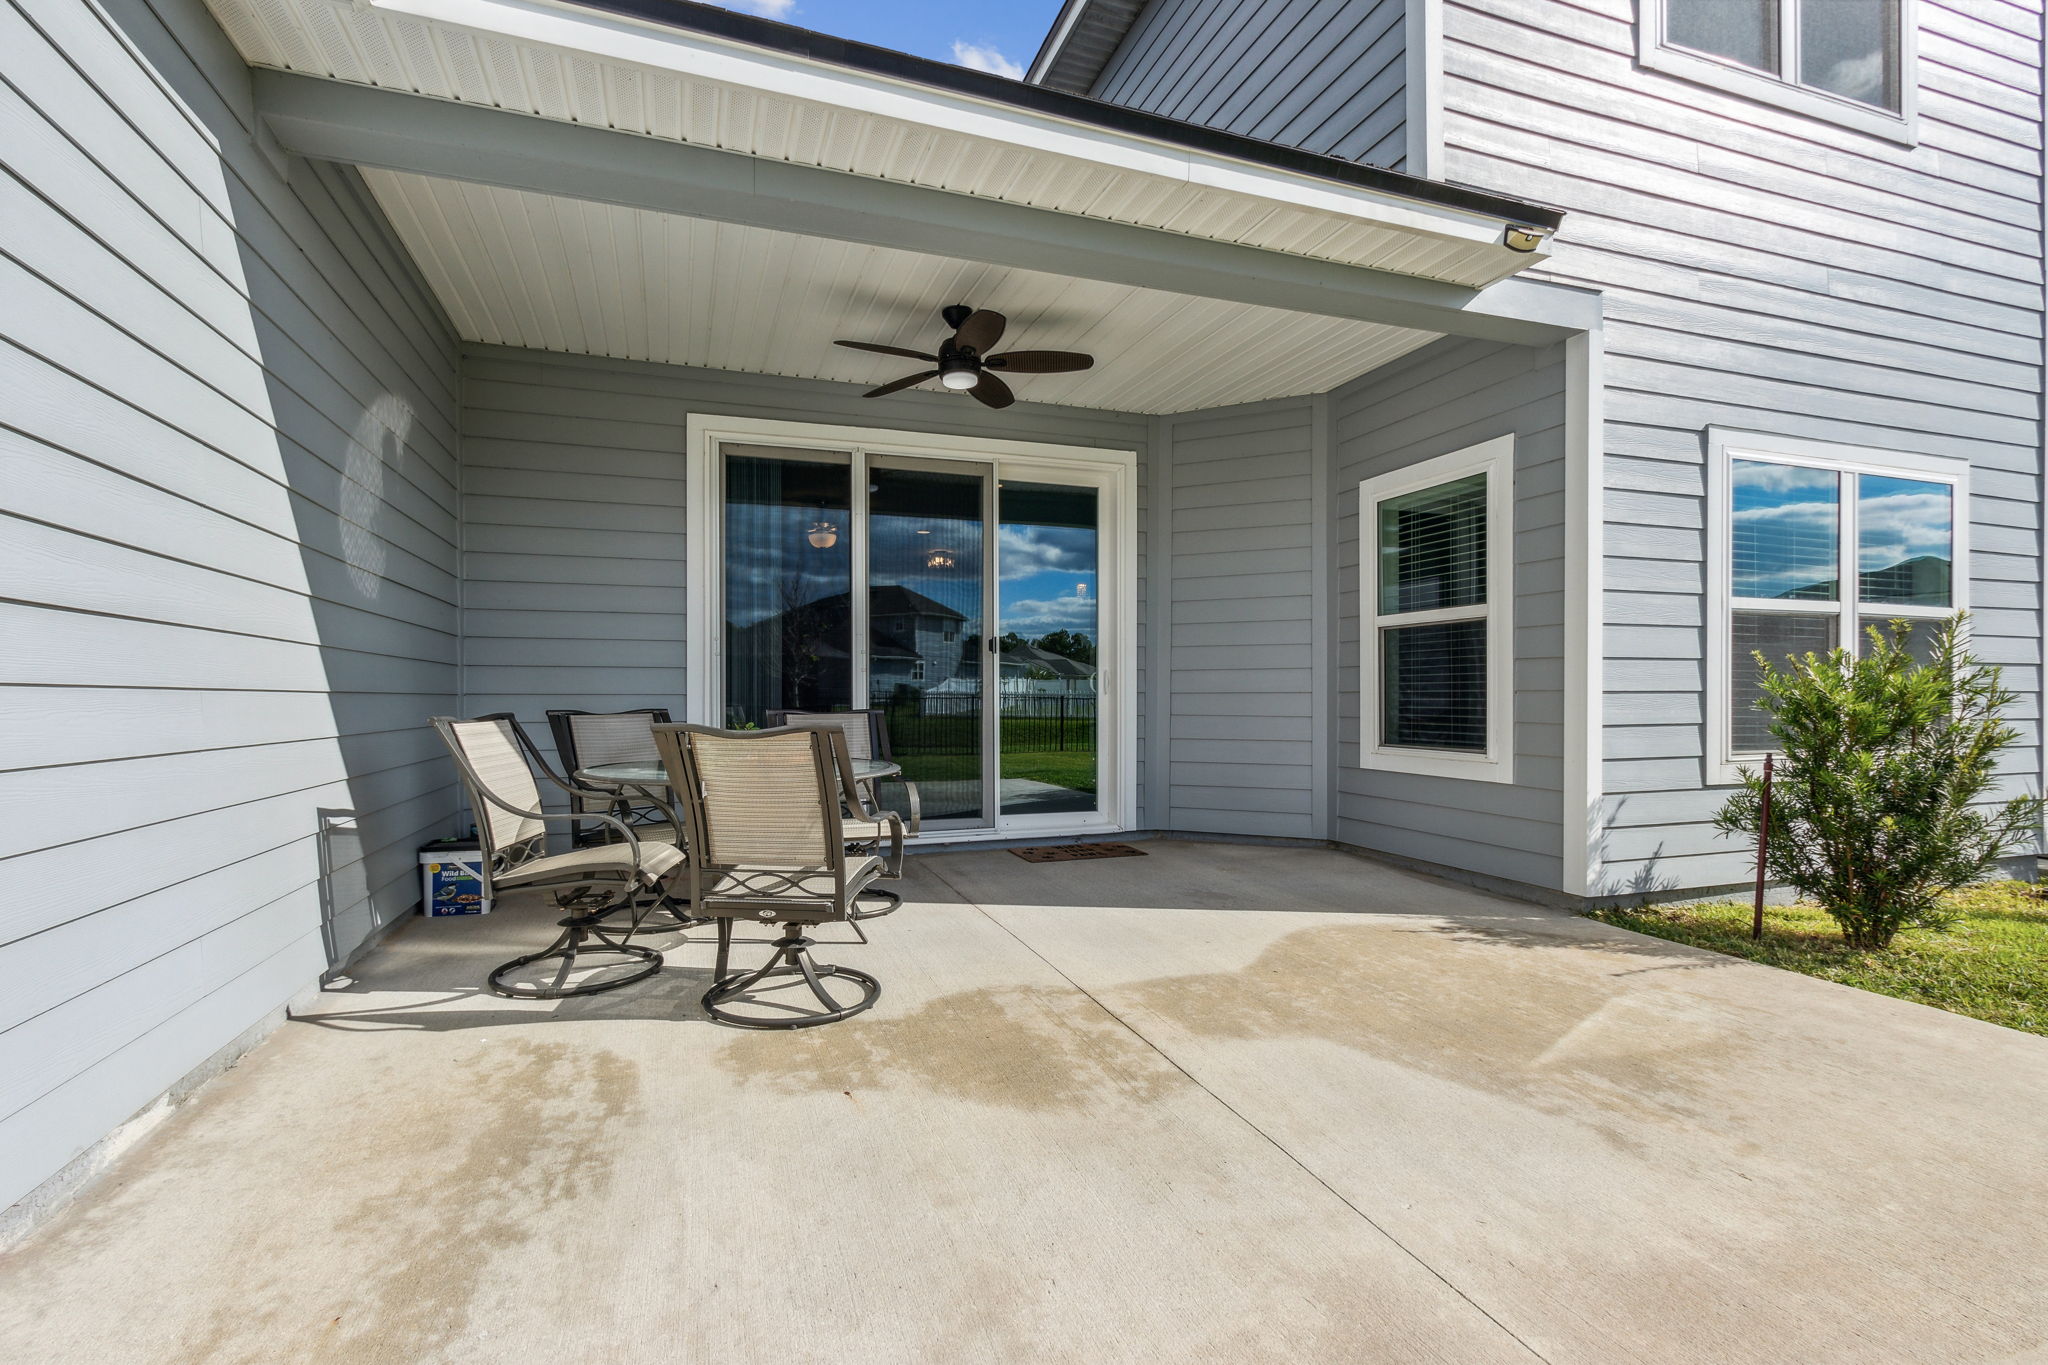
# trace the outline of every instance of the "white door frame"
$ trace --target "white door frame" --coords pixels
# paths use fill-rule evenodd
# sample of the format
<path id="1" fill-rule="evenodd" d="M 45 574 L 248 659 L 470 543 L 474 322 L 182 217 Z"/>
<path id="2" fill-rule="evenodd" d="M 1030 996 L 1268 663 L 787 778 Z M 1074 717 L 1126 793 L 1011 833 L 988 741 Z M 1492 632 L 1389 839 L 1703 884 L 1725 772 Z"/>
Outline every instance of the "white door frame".
<path id="1" fill-rule="evenodd" d="M 685 716 L 694 723 L 717 724 L 722 713 L 722 492 L 717 451 L 723 442 L 973 461 L 993 465 L 997 477 L 1056 479 L 1063 471 L 1100 480 L 1104 495 L 1098 629 L 1106 648 L 1099 652 L 1098 667 L 1110 674 L 1098 695 L 1110 703 L 1098 721 L 1099 780 L 1104 788 L 1095 815 L 997 816 L 993 829 L 935 832 L 920 841 L 934 843 L 1135 829 L 1137 818 L 1137 452 L 950 434 L 692 413 L 686 425 L 686 529 Z M 999 575 L 999 547 L 991 536 L 987 572 Z"/>

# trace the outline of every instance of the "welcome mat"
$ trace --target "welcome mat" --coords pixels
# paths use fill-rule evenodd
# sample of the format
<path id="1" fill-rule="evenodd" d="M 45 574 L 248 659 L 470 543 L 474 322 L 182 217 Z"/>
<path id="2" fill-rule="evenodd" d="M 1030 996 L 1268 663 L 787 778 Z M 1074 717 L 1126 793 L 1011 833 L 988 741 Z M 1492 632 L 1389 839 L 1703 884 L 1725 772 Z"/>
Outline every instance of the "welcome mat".
<path id="1" fill-rule="evenodd" d="M 1028 862 L 1044 863 L 1138 856 L 1147 856 L 1144 850 L 1122 843 L 1078 843 L 1063 845 L 1012 848 L 1012 853 Z"/>

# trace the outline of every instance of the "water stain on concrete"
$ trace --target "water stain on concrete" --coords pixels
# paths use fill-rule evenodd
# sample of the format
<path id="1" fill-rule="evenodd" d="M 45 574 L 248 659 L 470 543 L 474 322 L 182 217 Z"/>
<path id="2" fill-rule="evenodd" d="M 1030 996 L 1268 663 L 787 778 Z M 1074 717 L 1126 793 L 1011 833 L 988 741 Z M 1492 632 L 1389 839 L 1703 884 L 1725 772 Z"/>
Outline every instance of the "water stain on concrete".
<path id="1" fill-rule="evenodd" d="M 281 1342 L 299 1341 L 291 1359 L 316 1365 L 433 1360 L 471 1332 L 471 1309 L 496 1254 L 530 1241 L 566 1206 L 604 1194 L 619 1160 L 605 1140 L 639 1098 L 638 1068 L 633 1062 L 600 1049 L 514 1039 L 488 1045 L 473 1062 L 447 1072 L 454 1082 L 429 1105 L 396 1105 L 357 1128 L 365 1159 L 388 1162 L 395 1179 L 368 1184 L 362 1198 L 325 1228 L 298 1227 L 298 1237 L 335 1246 L 377 1249 L 374 1261 L 356 1258 L 330 1268 L 344 1292 L 339 1312 L 308 1321 L 306 1288 L 259 1260 L 243 1274 L 241 1291 L 222 1295 L 222 1308 L 179 1345 L 178 1359 L 273 1365 Z"/>
<path id="2" fill-rule="evenodd" d="M 1105 1004 L 1163 1018 L 1193 1036 L 1251 1040 L 1316 1039 L 1583 1120 L 1592 1112 L 1650 1122 L 1698 1124 L 1722 1118 L 1746 1048 L 1725 1012 L 1676 991 L 1641 991 L 1609 972 L 1587 970 L 1581 943 L 1565 938 L 1473 934 L 1468 927 L 1338 923 L 1297 930 L 1277 939 L 1244 969 L 1141 980 L 1103 992 Z M 1558 948 L 1554 959 L 1522 948 Z"/>
<path id="3" fill-rule="evenodd" d="M 1130 1033 L 1076 992 L 1012 985 L 939 996 L 894 1018 L 876 1011 L 827 1027 L 780 1033 L 750 1033 L 735 1038 L 718 1057 L 721 1067 L 736 1080 L 789 1092 L 837 1091 L 857 1097 L 865 1091 L 910 1086 L 984 1104 L 1024 1111 L 1079 1111 L 1104 1102 L 1150 1102 L 1185 1081 L 1134 1041 Z"/>

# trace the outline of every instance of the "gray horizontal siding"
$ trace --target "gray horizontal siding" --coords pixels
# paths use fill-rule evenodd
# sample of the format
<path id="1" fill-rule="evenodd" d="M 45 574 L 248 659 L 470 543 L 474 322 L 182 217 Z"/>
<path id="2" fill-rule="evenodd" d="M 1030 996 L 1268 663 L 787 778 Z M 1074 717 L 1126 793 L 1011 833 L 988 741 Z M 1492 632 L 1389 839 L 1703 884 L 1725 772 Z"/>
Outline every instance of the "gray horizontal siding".
<path id="1" fill-rule="evenodd" d="M 1318 692 L 1314 523 L 1320 513 L 1310 400 L 1294 398 L 1168 418 L 1161 460 L 1170 460 L 1170 531 L 1160 569 L 1168 577 L 1165 826 L 1178 831 L 1307 838 L 1324 837 L 1317 820 L 1315 739 Z"/>
<path id="2" fill-rule="evenodd" d="M 476 345 L 465 348 L 462 366 L 464 485 L 464 704 L 470 713 L 508 710 L 535 724 L 535 739 L 547 743 L 542 714 L 551 707 L 597 709 L 659 705 L 681 715 L 685 690 L 685 497 L 685 425 L 691 412 L 951 433 L 1140 451 L 1139 526 L 1143 526 L 1149 419 L 1021 403 L 999 413 L 934 393 L 906 393 L 887 400 L 862 400 L 860 386 Z"/>
<path id="3" fill-rule="evenodd" d="M 1979 647 L 2023 694 L 2017 713 L 2026 746 L 2007 761 L 2018 785 L 2038 778 L 2041 433 L 2040 8 L 1930 2 L 1921 5 L 1921 144 L 1905 148 L 1643 69 L 1635 61 L 1630 6 L 1452 0 L 1445 7 L 1448 177 L 1532 197 L 1568 211 L 1556 255 L 1533 273 L 1604 290 L 1607 313 L 1604 820 L 1599 891 L 1623 895 L 1740 883 L 1749 861 L 1707 823 L 1726 791 L 1703 787 L 1705 428 L 1711 424 L 1900 451 L 1966 457 L 1973 465 L 1971 588 Z"/>
<path id="4" fill-rule="evenodd" d="M 1336 565 L 1332 596 L 1336 612 L 1336 838 L 1344 843 L 1546 890 L 1560 887 L 1563 724 L 1565 410 L 1563 348 L 1531 349 L 1446 338 L 1338 390 L 1331 397 Z M 1360 481 L 1505 434 L 1515 436 L 1514 613 L 1514 781 L 1496 783 L 1377 771 L 1359 767 L 1360 538 L 1358 488 Z"/>
<path id="5" fill-rule="evenodd" d="M 452 337 L 353 172 L 298 163 L 287 180 L 255 144 L 246 69 L 196 2 L 24 0 L 0 13 L 0 432 L 7 667 L 0 680 L 0 801 L 12 815 L 0 844 L 0 1206 L 13 1201 L 245 1031 L 417 899 L 414 846 L 449 827 L 457 799 L 423 718 L 454 703 L 457 616 L 455 355 Z"/>
<path id="6" fill-rule="evenodd" d="M 1096 98 L 1311 151 L 1391 167 L 1405 165 L 1404 3 L 1398 0 L 1155 0 L 1146 6 L 1091 91 Z"/>

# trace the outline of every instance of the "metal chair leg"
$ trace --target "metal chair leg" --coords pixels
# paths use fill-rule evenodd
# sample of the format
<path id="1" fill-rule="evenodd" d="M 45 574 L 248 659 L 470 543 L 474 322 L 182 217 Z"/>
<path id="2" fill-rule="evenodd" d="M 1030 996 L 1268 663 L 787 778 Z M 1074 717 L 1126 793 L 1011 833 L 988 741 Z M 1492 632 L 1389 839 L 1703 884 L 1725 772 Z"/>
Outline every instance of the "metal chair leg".
<path id="1" fill-rule="evenodd" d="M 601 919 L 611 911 L 607 909 L 572 913 L 557 922 L 563 931 L 547 948 L 505 962 L 488 974 L 487 985 L 494 994 L 514 999 L 557 999 L 605 992 L 644 980 L 662 970 L 663 958 L 659 952 L 614 936 L 602 928 Z M 580 960 L 593 957 L 618 958 L 618 965 L 643 964 L 627 973 L 571 986 L 566 982 Z M 550 960 L 561 962 L 550 984 L 542 986 L 506 982 L 503 978 L 519 969 Z"/>
<path id="2" fill-rule="evenodd" d="M 804 935 L 800 923 L 787 923 L 768 960 L 758 969 L 730 975 L 726 971 L 732 934 L 732 919 L 721 917 L 718 962 L 712 987 L 703 995 L 702 1006 L 710 1017 L 729 1026 L 762 1030 L 795 1029 L 839 1021 L 870 1008 L 880 996 L 880 982 L 871 975 L 845 966 L 815 963 L 809 953 L 814 941 Z M 797 1013 L 786 1019 L 734 1014 L 721 1006 L 739 998 L 766 979 L 799 975 L 824 1009 Z M 825 990 L 822 978 L 847 979 L 862 988 L 860 998 L 844 1006 Z"/>

